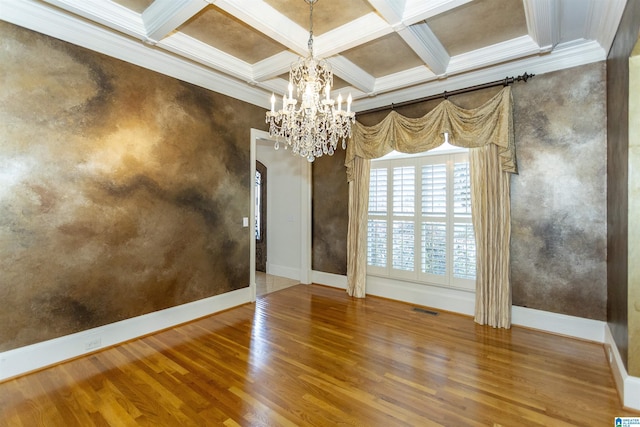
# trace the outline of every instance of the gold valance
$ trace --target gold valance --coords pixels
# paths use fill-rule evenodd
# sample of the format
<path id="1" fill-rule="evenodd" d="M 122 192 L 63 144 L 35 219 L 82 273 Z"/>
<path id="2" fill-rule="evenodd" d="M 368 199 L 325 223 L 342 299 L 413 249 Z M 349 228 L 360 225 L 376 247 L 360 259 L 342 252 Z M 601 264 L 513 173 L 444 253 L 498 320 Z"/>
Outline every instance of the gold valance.
<path id="1" fill-rule="evenodd" d="M 480 107 L 468 110 L 457 106 L 446 99 L 430 112 L 420 118 L 407 118 L 392 110 L 378 125 L 365 126 L 356 121 L 352 130 L 352 136 L 347 148 L 345 163 L 348 181 L 353 181 L 353 166 L 355 157 L 366 159 L 379 158 L 394 150 L 405 153 L 419 153 L 438 147 L 444 142 L 443 134 L 447 131 L 449 143 L 454 146 L 470 148 L 483 146 L 488 143 L 492 143 L 499 147 L 500 167 L 502 172 L 517 173 L 513 126 L 511 89 L 508 85 L 490 100 Z"/>

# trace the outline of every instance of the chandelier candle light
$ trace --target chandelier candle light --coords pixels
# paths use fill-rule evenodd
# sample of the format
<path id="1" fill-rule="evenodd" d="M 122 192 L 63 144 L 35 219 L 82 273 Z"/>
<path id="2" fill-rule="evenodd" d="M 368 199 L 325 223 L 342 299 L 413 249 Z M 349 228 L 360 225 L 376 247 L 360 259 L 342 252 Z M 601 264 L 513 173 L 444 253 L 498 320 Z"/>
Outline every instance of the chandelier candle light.
<path id="1" fill-rule="evenodd" d="M 282 110 L 275 111 L 276 99 L 273 93 L 271 97 L 271 110 L 266 113 L 266 121 L 269 125 L 269 135 L 276 138 L 274 148 L 278 150 L 280 137 L 285 140 L 285 149 L 291 146 L 294 154 L 298 154 L 311 162 L 325 154 L 334 155 L 338 141 L 342 139 L 342 148 L 346 149 L 346 138 L 351 137 L 351 126 L 355 121 L 355 113 L 351 111 L 352 98 L 350 93 L 346 101 L 346 109 L 342 109 L 343 100 L 341 93 L 337 99 L 337 105 L 330 95 L 333 84 L 333 74 L 330 66 L 326 60 L 313 58 L 313 5 L 319 0 L 304 0 L 310 7 L 310 27 L 308 44 L 309 54 L 306 58 L 299 58 L 297 62 L 291 65 L 289 76 L 288 93 L 283 95 Z M 295 87 L 297 98 L 292 96 Z"/>

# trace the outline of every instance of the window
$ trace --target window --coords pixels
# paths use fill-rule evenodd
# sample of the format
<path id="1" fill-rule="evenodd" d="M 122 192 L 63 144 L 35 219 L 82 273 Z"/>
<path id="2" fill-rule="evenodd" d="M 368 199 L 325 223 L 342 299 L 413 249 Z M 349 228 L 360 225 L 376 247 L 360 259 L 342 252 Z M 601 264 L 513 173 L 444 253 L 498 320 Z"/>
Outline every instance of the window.
<path id="1" fill-rule="evenodd" d="M 467 152 L 376 159 L 371 162 L 368 220 L 368 236 L 367 259 L 369 274 L 466 289 L 475 289 L 476 250 L 471 215 L 470 171 Z"/>

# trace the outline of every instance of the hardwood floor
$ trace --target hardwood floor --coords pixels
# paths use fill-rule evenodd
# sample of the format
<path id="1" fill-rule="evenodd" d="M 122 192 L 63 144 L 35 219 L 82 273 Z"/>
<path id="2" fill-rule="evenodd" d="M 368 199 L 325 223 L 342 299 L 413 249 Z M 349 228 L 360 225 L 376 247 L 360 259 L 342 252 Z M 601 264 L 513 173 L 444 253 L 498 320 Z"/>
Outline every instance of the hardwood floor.
<path id="1" fill-rule="evenodd" d="M 261 297 L 270 293 L 278 291 L 301 283 L 297 280 L 287 278 L 264 273 L 265 272 L 255 271 L 256 291 L 256 296 Z"/>
<path id="2" fill-rule="evenodd" d="M 344 291 L 315 285 L 297 285 L 263 297 L 255 302 L 0 384 L 0 426 L 106 426 L 148 425 L 159 426 L 256 425 L 469 426 L 612 426 L 614 417 L 639 415 L 622 409 L 601 345 L 515 327 L 508 331 L 479 326 L 469 318 L 445 312 L 434 315 L 414 310 L 411 305 L 372 297 L 362 300 L 351 299 Z"/>

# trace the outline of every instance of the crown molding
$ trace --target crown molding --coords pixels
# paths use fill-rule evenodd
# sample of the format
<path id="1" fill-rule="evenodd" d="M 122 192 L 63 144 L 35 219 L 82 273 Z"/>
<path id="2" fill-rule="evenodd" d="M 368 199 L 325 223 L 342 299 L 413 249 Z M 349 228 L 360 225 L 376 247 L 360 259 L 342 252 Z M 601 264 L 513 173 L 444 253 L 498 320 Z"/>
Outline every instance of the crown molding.
<path id="1" fill-rule="evenodd" d="M 530 36 L 526 35 L 513 39 L 452 57 L 447 70 L 448 75 L 456 74 L 479 68 L 493 65 L 510 60 L 516 59 L 540 53 L 541 49 L 538 45 Z"/>
<path id="2" fill-rule="evenodd" d="M 129 36 L 144 40 L 146 39 L 146 29 L 141 15 L 114 2 L 108 1 L 64 0 L 45 0 L 46 3 L 55 6 L 79 16 L 99 23 L 107 27 L 123 33 Z M 16 0 L 8 0 L 7 3 L 11 4 L 11 8 L 30 7 L 25 2 Z M 34 3 L 30 0 L 27 0 L 27 3 Z M 71 28 L 67 31 L 73 31 Z"/>
<path id="3" fill-rule="evenodd" d="M 384 93 L 398 88 L 399 87 L 409 87 L 428 82 L 439 78 L 430 69 L 425 66 L 420 66 L 389 75 L 376 79 L 376 83 L 373 92 L 376 93 Z"/>
<path id="4" fill-rule="evenodd" d="M 605 60 L 606 56 L 601 46 L 596 41 L 583 41 L 579 43 L 560 45 L 552 52 L 524 58 L 507 63 L 498 64 L 478 71 L 451 76 L 440 80 L 436 79 L 428 81 L 428 83 L 409 87 L 392 93 L 383 93 L 374 97 L 358 99 L 352 104 L 352 110 L 356 112 L 421 98 L 442 93 L 446 91 L 451 91 L 502 79 L 508 76 L 515 76 L 527 72 L 535 74 L 543 74 Z"/>
<path id="5" fill-rule="evenodd" d="M 161 48 L 189 59 L 211 68 L 231 75 L 249 82 L 254 81 L 253 71 L 253 67 L 249 64 L 234 57 L 209 45 L 180 32 L 177 32 L 157 43 L 157 47 Z"/>

